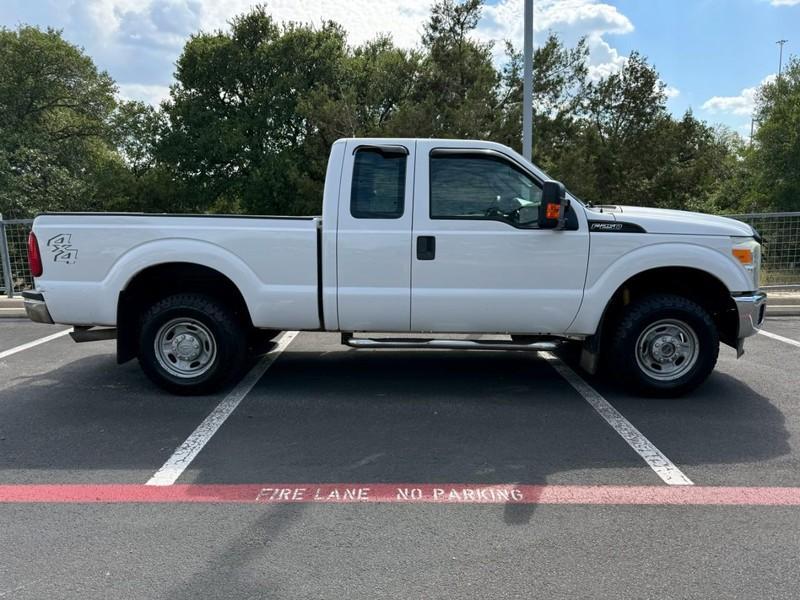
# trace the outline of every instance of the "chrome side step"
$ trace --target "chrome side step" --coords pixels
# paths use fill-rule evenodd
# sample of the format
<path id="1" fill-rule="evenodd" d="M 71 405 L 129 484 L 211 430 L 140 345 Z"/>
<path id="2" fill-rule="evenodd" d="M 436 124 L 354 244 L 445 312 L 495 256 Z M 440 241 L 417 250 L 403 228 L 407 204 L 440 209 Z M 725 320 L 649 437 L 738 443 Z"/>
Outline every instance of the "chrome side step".
<path id="1" fill-rule="evenodd" d="M 505 350 L 528 351 L 550 351 L 555 350 L 560 346 L 560 341 L 539 341 L 526 344 L 507 340 L 473 340 L 439 339 L 407 338 L 354 338 L 352 334 L 342 333 L 342 344 L 358 349 L 433 349 L 456 350 Z"/>

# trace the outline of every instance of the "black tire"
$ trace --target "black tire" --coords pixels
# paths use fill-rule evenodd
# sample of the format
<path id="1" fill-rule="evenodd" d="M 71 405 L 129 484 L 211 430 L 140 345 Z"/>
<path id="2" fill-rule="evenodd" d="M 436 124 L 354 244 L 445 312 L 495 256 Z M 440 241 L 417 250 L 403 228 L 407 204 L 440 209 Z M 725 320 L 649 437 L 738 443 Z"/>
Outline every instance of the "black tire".
<path id="1" fill-rule="evenodd" d="M 614 377 L 620 379 L 629 390 L 649 396 L 660 397 L 677 397 L 692 390 L 705 381 L 714 368 L 719 353 L 719 336 L 714 322 L 709 314 L 703 307 L 689 299 L 677 295 L 659 294 L 644 297 L 630 304 L 617 322 L 606 350 L 608 364 Z M 663 356 L 676 346 L 669 339 L 682 339 L 681 333 L 686 333 L 687 345 L 696 347 L 694 354 L 683 350 L 668 357 Z M 679 333 L 670 337 L 670 331 Z M 665 365 L 659 359 L 667 360 Z"/>
<path id="2" fill-rule="evenodd" d="M 142 313 L 139 330 L 139 362 L 146 375 L 155 383 L 171 393 L 182 395 L 202 395 L 211 393 L 239 378 L 246 364 L 247 354 L 247 329 L 231 308 L 212 296 L 198 293 L 186 293 L 168 296 L 155 302 Z M 189 352 L 199 347 L 203 355 L 197 360 L 196 375 L 191 375 L 193 362 L 189 364 L 181 376 L 169 370 L 178 371 L 180 365 L 191 361 L 191 354 L 186 354 L 187 360 L 182 363 L 173 355 L 155 350 L 157 335 L 167 345 L 177 338 L 169 338 L 169 332 L 182 324 L 188 336 Z M 195 338 L 190 331 L 193 326 Z"/>

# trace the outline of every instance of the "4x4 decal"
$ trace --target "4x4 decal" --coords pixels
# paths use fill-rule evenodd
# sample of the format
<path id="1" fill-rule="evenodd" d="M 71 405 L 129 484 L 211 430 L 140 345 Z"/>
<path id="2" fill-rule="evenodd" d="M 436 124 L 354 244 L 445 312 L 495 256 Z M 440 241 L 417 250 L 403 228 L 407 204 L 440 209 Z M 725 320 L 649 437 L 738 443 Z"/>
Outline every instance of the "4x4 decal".
<path id="1" fill-rule="evenodd" d="M 71 234 L 59 234 L 48 240 L 47 245 L 53 255 L 54 262 L 61 262 L 67 264 L 74 264 L 77 260 L 78 250 L 71 246 Z"/>

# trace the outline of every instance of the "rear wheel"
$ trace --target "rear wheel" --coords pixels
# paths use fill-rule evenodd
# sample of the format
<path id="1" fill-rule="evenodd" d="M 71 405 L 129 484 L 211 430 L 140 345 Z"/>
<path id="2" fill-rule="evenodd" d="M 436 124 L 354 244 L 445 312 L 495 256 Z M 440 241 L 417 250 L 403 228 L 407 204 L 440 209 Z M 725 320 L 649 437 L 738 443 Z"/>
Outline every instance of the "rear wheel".
<path id="1" fill-rule="evenodd" d="M 195 395 L 211 393 L 235 379 L 241 374 L 247 355 L 247 342 L 246 329 L 231 309 L 215 298 L 204 294 L 176 294 L 156 301 L 143 313 L 139 333 L 139 361 L 147 376 L 161 387 L 173 393 L 185 395 Z"/>
<path id="2" fill-rule="evenodd" d="M 646 395 L 668 397 L 684 394 L 701 384 L 713 370 L 718 357 L 719 341 L 717 329 L 709 313 L 699 304 L 680 296 L 663 294 L 645 297 L 631 304 L 618 322 L 608 349 L 608 357 L 614 376 L 619 376 L 628 388 Z"/>

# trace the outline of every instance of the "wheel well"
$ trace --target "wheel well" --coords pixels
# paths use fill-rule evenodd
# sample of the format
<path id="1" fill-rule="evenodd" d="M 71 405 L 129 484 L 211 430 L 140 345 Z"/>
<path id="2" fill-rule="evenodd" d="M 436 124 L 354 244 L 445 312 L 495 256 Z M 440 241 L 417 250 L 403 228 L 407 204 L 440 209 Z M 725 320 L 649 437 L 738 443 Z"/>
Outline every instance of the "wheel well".
<path id="1" fill-rule="evenodd" d="M 234 312 L 248 327 L 252 327 L 249 311 L 242 295 L 237 286 L 226 276 L 212 268 L 192 263 L 175 262 L 155 265 L 142 270 L 133 277 L 119 295 L 117 311 L 117 361 L 122 363 L 136 357 L 139 317 L 144 307 L 159 299 L 173 294 L 190 292 L 207 294 L 223 301 L 233 308 Z"/>
<path id="2" fill-rule="evenodd" d="M 638 298 L 655 293 L 667 293 L 685 297 L 699 304 L 708 311 L 717 326 L 721 341 L 735 348 L 738 331 L 738 322 L 736 306 L 727 287 L 715 276 L 705 271 L 686 267 L 666 267 L 648 270 L 631 277 L 618 288 L 607 305 L 601 323 L 601 337 L 606 339 L 617 322 L 625 306 Z"/>

